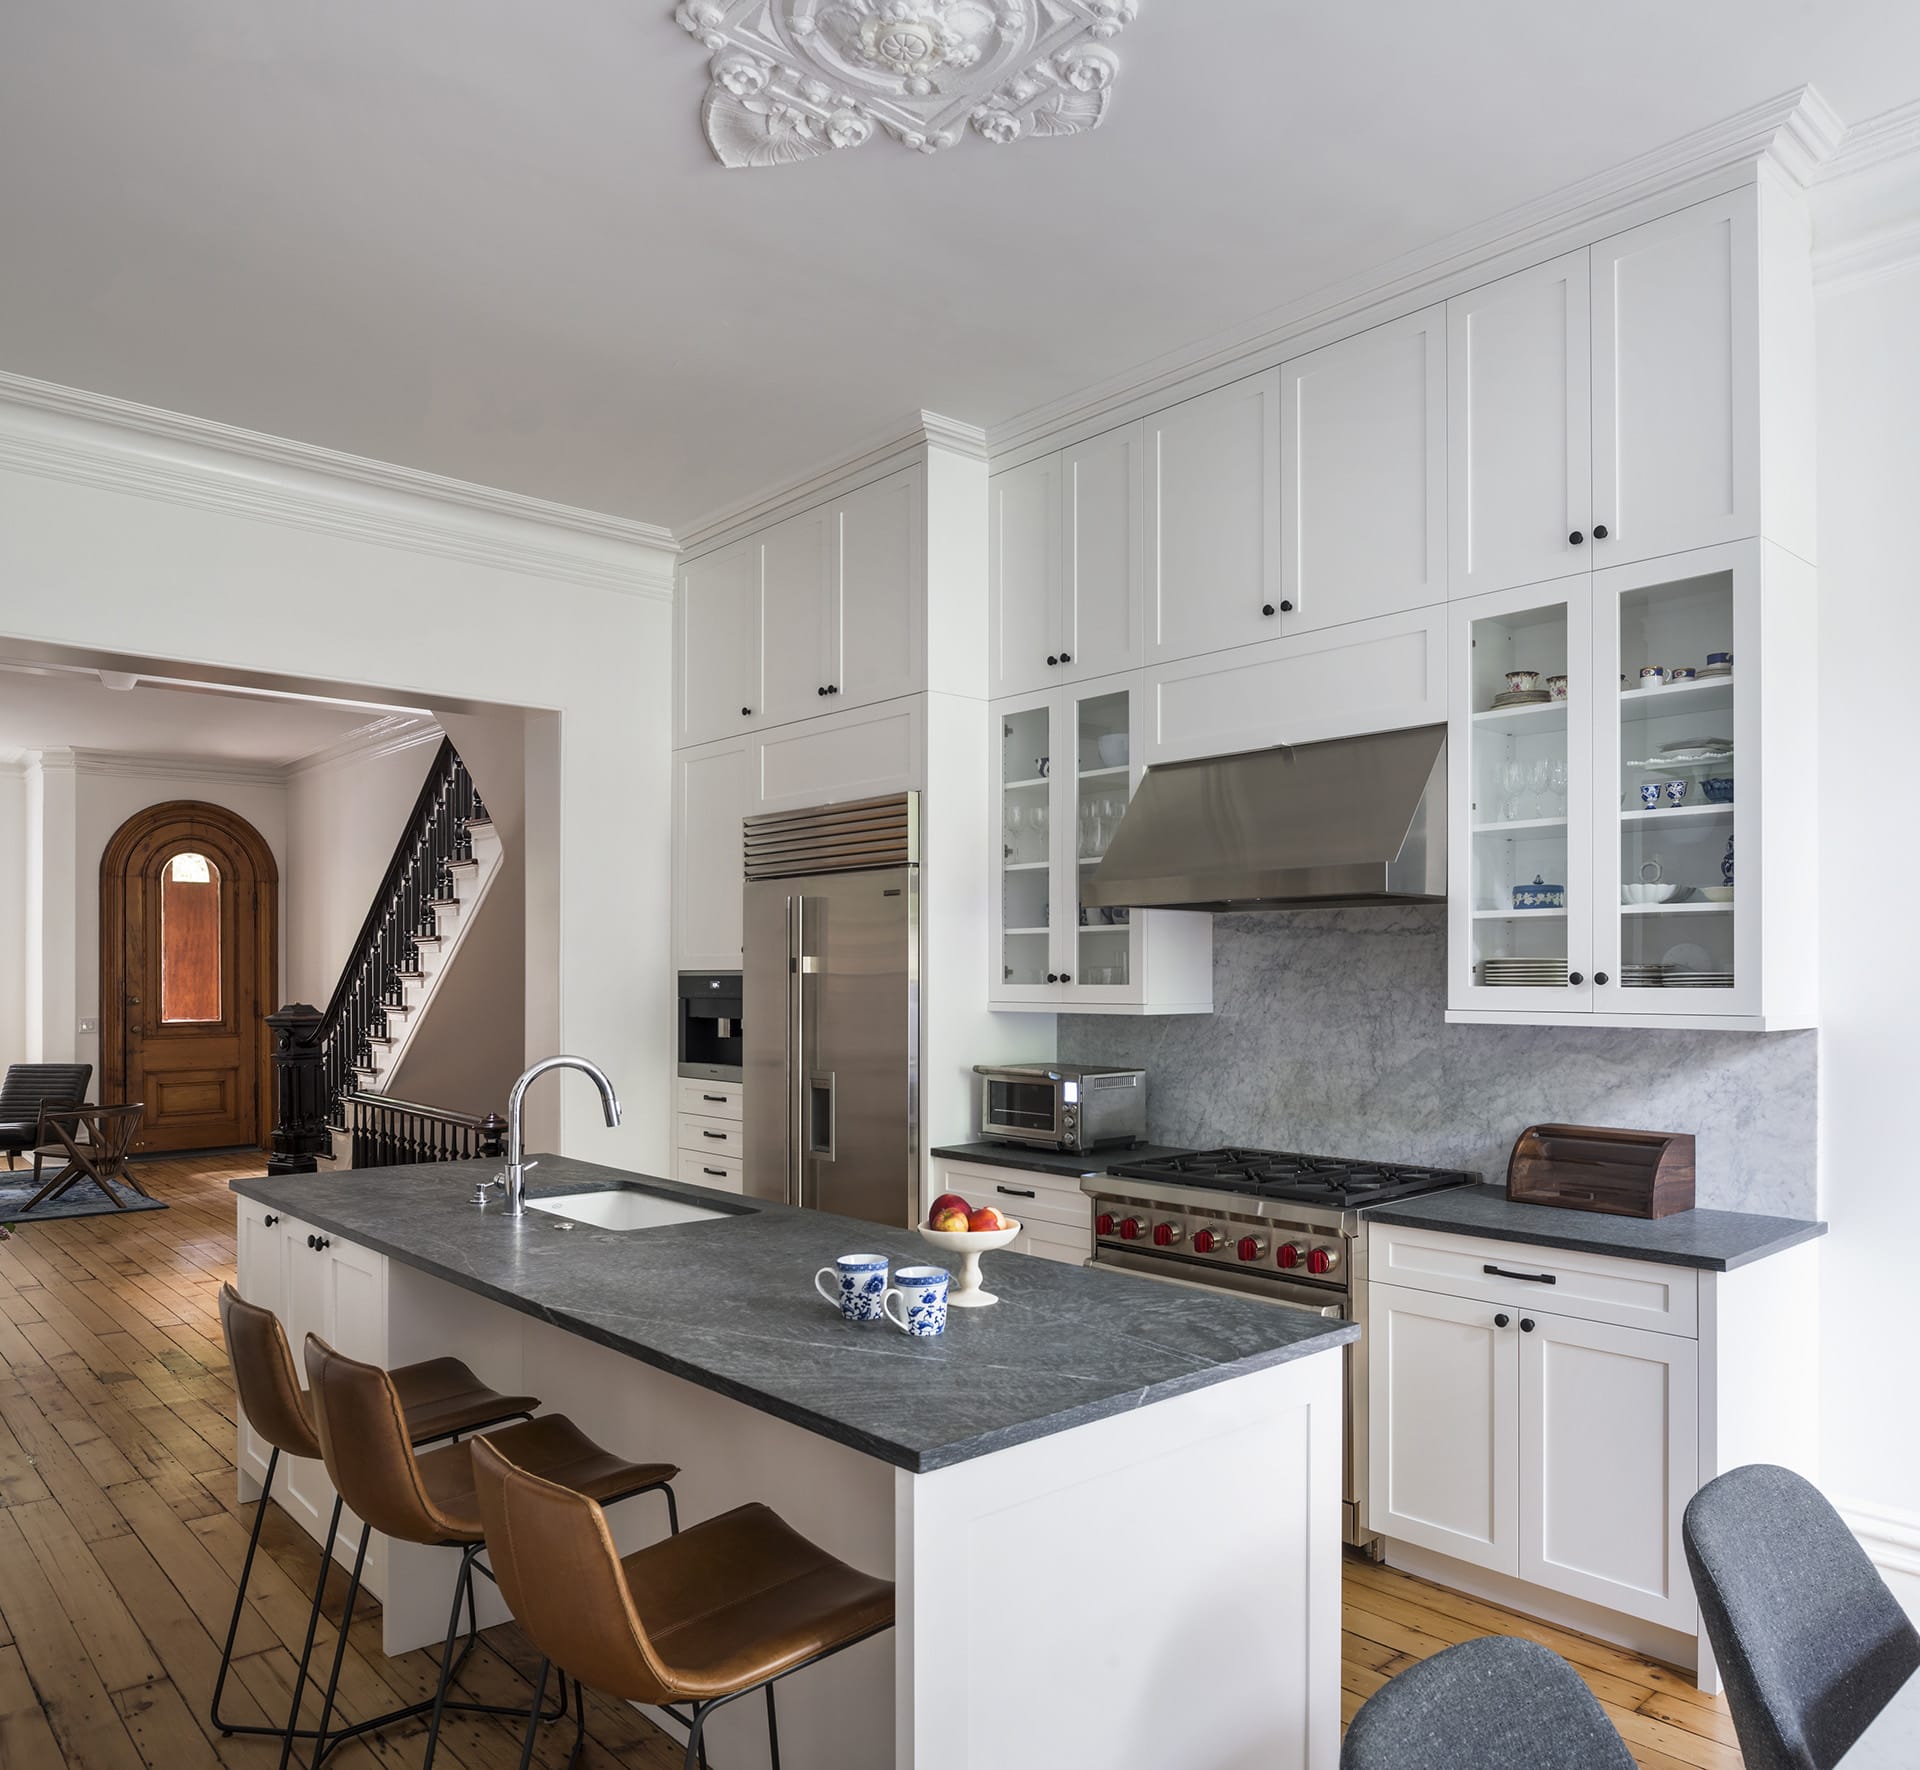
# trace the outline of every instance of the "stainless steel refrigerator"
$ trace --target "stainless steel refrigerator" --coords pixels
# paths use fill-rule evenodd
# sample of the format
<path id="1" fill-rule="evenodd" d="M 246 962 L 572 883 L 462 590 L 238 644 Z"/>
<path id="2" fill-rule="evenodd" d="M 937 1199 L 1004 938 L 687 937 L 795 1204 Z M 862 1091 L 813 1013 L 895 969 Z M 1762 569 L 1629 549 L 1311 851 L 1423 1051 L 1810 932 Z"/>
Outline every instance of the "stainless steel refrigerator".
<path id="1" fill-rule="evenodd" d="M 916 1220 L 920 1164 L 919 1065 L 919 795 L 908 793 L 863 802 L 756 816 L 745 821 L 744 1052 L 745 1190 L 748 1195 L 906 1228 Z"/>

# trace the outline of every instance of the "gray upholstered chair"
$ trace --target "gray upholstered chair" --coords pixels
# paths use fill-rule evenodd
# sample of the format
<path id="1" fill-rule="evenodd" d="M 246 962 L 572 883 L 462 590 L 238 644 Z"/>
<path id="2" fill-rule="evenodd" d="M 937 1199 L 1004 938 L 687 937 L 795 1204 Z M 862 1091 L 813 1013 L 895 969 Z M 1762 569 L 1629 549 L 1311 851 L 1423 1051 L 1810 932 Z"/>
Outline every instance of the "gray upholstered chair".
<path id="1" fill-rule="evenodd" d="M 1563 1659 L 1540 1645 L 1515 1638 L 1485 1637 L 1451 1647 L 1395 1676 L 1361 1707 L 1349 1727 L 1340 1758 L 1341 1770 L 1635 1770 L 1633 1757 L 1586 1685 Z"/>
<path id="2" fill-rule="evenodd" d="M 92 1064 L 70 1063 L 10 1064 L 0 1085 L 0 1150 L 5 1152 L 11 1170 L 19 1153 L 34 1148 L 38 1140 L 42 1107 L 77 1106 L 84 1103 L 92 1072 Z"/>
<path id="3" fill-rule="evenodd" d="M 1726 1685 L 1728 1704 L 1748 1770 L 1831 1770 L 1920 1664 L 1920 1637 L 1840 1516 L 1812 1484 L 1789 1470 L 1771 1465 L 1748 1465 L 1711 1480 L 1690 1502 L 1683 1520 L 1684 1547 L 1707 1632 Z"/>

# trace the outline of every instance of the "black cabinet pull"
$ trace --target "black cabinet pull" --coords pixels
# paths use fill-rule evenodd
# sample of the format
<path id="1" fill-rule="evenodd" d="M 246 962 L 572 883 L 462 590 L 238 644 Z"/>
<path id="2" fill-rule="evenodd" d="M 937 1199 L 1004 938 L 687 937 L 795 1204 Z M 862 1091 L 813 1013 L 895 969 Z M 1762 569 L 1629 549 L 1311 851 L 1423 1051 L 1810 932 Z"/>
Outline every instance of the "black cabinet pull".
<path id="1" fill-rule="evenodd" d="M 1603 540 L 1608 537 L 1609 530 L 1605 524 L 1596 524 L 1593 529 L 1593 535 L 1596 540 Z"/>
<path id="2" fill-rule="evenodd" d="M 1061 980 L 1058 975 L 1054 973 L 1048 973 L 1046 976 L 1046 982 L 1050 984 L 1057 983 Z"/>
<path id="3" fill-rule="evenodd" d="M 1585 982 L 1584 976 L 1581 972 L 1573 971 L 1568 974 L 1568 987 L 1578 987 Z"/>
<path id="4" fill-rule="evenodd" d="M 306 1244 L 310 1250 L 317 1249 L 318 1242 L 316 1236 L 310 1233 L 306 1238 Z"/>
<path id="5" fill-rule="evenodd" d="M 742 706 L 741 713 L 743 717 L 750 717 L 752 714 L 752 709 L 746 706 Z"/>
<path id="6" fill-rule="evenodd" d="M 821 685 L 817 687 L 816 692 L 818 696 L 824 697 L 828 691 L 825 685 Z"/>
<path id="7" fill-rule="evenodd" d="M 713 1177 L 727 1178 L 727 1174 L 726 1170 L 712 1167 L 703 1167 L 702 1172 Z"/>
<path id="8" fill-rule="evenodd" d="M 1035 1190 L 1009 1187 L 1002 1184 L 996 1184 L 996 1191 L 1003 1195 L 1032 1199 L 1037 1196 Z"/>
<path id="9" fill-rule="evenodd" d="M 331 1247 L 331 1243 L 330 1238 L 322 1236 L 317 1239 L 316 1245 L 317 1251 L 323 1251 Z"/>
<path id="10" fill-rule="evenodd" d="M 1059 653 L 1061 665 L 1072 663 L 1072 654 L 1065 652 Z"/>
<path id="11" fill-rule="evenodd" d="M 723 1141 L 727 1140 L 728 1134 L 709 1130 L 705 1130 L 701 1133 L 705 1139 Z"/>
<path id="12" fill-rule="evenodd" d="M 1557 1275 L 1535 1273 L 1517 1272 L 1489 1263 L 1483 1265 L 1483 1273 L 1509 1279 L 1552 1285 L 1557 1283 Z"/>
<path id="13" fill-rule="evenodd" d="M 840 691 L 837 685 L 833 684 L 828 684 L 826 691 L 829 696 L 837 695 Z"/>
<path id="14" fill-rule="evenodd" d="M 1594 981 L 1597 986 L 1605 986 L 1609 981 L 1609 977 L 1607 973 L 1603 972 L 1595 972 Z"/>
<path id="15" fill-rule="evenodd" d="M 278 1225 L 281 1220 L 280 1215 L 269 1213 L 264 1216 L 263 1221 L 265 1227 L 272 1227 Z"/>
<path id="16" fill-rule="evenodd" d="M 1058 655 L 1049 655 L 1046 660 L 1049 667 L 1057 667 L 1060 661 Z"/>
<path id="17" fill-rule="evenodd" d="M 1578 546 L 1583 544 L 1585 538 L 1582 532 L 1578 530 L 1575 530 L 1570 533 L 1568 538 L 1571 545 Z"/>
<path id="18" fill-rule="evenodd" d="M 1522 1331 L 1529 1333 L 1533 1332 L 1536 1326 L 1536 1322 L 1531 1318 L 1522 1318 L 1520 1325 Z"/>
<path id="19" fill-rule="evenodd" d="M 1495 1327 L 1505 1329 L 1510 1323 L 1511 1317 L 1503 1312 L 1495 1314 L 1494 1321 Z"/>
<path id="20" fill-rule="evenodd" d="M 1059 981 L 1064 984 L 1071 983 L 1072 977 L 1070 973 L 1061 973 Z"/>
<path id="21" fill-rule="evenodd" d="M 1282 613 L 1290 613 L 1294 611 L 1294 603 L 1289 599 L 1282 599 L 1279 606 Z"/>
<path id="22" fill-rule="evenodd" d="M 706 1102 L 719 1103 L 724 1104 L 727 1100 L 727 1096 L 708 1094 L 703 1094 L 701 1098 Z"/>
<path id="23" fill-rule="evenodd" d="M 1275 606 L 1271 603 L 1266 603 L 1262 605 L 1262 615 L 1266 617 L 1271 617 L 1275 615 L 1276 611 Z"/>

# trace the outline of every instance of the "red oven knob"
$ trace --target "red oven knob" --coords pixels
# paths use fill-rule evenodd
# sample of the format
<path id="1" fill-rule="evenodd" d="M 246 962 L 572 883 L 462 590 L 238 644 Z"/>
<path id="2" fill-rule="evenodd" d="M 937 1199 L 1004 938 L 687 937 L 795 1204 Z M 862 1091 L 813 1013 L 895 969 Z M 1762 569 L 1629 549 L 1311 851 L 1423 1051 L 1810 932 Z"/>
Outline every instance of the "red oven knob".
<path id="1" fill-rule="evenodd" d="M 1222 1244 L 1222 1237 L 1219 1231 L 1212 1229 L 1202 1229 L 1195 1232 L 1192 1245 L 1196 1253 L 1209 1254 L 1218 1250 Z"/>
<path id="2" fill-rule="evenodd" d="M 1291 1269 L 1299 1265 L 1304 1257 L 1305 1251 L 1299 1244 L 1290 1242 L 1280 1246 L 1277 1252 L 1277 1264 L 1282 1268 Z"/>
<path id="3" fill-rule="evenodd" d="M 1171 1222 L 1162 1222 L 1155 1225 L 1152 1232 L 1152 1238 L 1155 1245 L 1163 1248 L 1177 1245 L 1182 1238 L 1183 1232 L 1178 1224 Z"/>
<path id="4" fill-rule="evenodd" d="M 1249 1235 L 1241 1238 L 1238 1242 L 1236 1250 L 1239 1260 L 1243 1262 L 1252 1262 L 1261 1257 L 1265 1250 L 1265 1242 L 1263 1238 Z"/>
<path id="5" fill-rule="evenodd" d="M 1146 1227 L 1140 1219 L 1133 1217 L 1128 1217 L 1120 1223 L 1118 1232 L 1121 1239 L 1130 1241 L 1139 1239 L 1144 1232 Z"/>
<path id="6" fill-rule="evenodd" d="M 1115 1218 L 1110 1212 L 1101 1212 L 1096 1219 L 1096 1231 L 1099 1236 L 1110 1237 L 1115 1233 Z"/>
<path id="7" fill-rule="evenodd" d="M 1316 1247 L 1309 1252 L 1307 1259 L 1308 1272 L 1317 1275 L 1324 1275 L 1330 1273 L 1337 1262 L 1338 1256 L 1330 1249 Z"/>

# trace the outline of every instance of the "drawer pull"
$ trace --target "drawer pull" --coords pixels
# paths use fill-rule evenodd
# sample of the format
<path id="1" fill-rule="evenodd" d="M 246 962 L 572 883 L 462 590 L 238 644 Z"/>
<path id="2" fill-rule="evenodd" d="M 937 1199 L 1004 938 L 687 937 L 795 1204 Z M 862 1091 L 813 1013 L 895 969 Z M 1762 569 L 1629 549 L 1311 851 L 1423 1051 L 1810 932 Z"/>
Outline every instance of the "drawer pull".
<path id="1" fill-rule="evenodd" d="M 727 1141 L 728 1133 L 705 1130 L 701 1134 L 706 1138 L 712 1140 Z"/>
<path id="2" fill-rule="evenodd" d="M 264 1215 L 263 1220 L 263 1226 L 270 1228 L 275 1226 L 282 1220 L 278 1214 L 269 1213 Z"/>
<path id="3" fill-rule="evenodd" d="M 1033 1189 L 1020 1189 L 997 1184 L 996 1191 L 1004 1195 L 1032 1199 L 1037 1196 Z"/>
<path id="4" fill-rule="evenodd" d="M 726 1104 L 728 1096 L 711 1094 L 703 1094 L 701 1097 L 703 1101 L 720 1104 Z"/>
<path id="5" fill-rule="evenodd" d="M 727 1170 L 708 1166 L 701 1171 L 710 1176 L 724 1178 L 728 1177 Z"/>
<path id="6" fill-rule="evenodd" d="M 1557 1283 L 1557 1275 L 1511 1271 L 1490 1263 L 1483 1264 L 1483 1273 L 1504 1278 L 1551 1285 Z"/>

